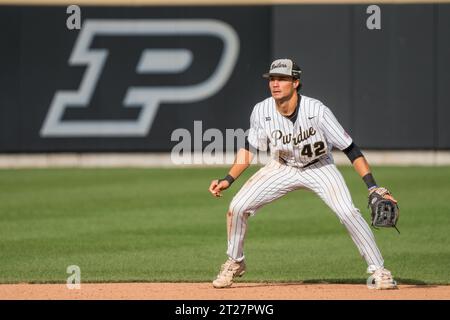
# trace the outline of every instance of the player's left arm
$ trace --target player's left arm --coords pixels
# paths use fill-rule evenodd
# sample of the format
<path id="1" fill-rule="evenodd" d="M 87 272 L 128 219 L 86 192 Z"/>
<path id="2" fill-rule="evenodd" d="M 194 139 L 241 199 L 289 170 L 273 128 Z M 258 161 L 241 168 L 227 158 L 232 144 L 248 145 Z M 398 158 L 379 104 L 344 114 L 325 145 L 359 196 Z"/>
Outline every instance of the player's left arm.
<path id="1" fill-rule="evenodd" d="M 352 142 L 350 146 L 343 150 L 343 151 L 347 156 L 352 163 L 355 170 L 363 180 L 366 184 L 369 192 L 370 193 L 375 190 L 378 186 L 374 178 L 370 168 L 369 164 L 363 154 L 359 148 L 356 144 Z M 397 202 L 391 194 L 386 194 L 385 198 L 389 199 L 397 203 Z"/>
<path id="2" fill-rule="evenodd" d="M 320 118 L 320 125 L 327 138 L 332 144 L 345 153 L 352 163 L 355 170 L 359 174 L 366 184 L 370 194 L 379 187 L 376 183 L 367 161 L 360 149 L 353 141 L 336 118 L 331 110 L 322 104 L 322 115 Z M 394 201 L 398 202 L 387 192 L 383 197 Z"/>

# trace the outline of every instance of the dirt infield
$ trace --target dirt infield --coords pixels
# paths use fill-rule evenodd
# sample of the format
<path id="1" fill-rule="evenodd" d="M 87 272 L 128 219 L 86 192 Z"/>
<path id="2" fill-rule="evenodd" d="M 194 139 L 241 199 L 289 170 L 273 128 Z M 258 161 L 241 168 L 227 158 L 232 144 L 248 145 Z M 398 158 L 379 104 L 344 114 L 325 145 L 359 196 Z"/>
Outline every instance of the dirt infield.
<path id="1" fill-rule="evenodd" d="M 226 289 L 215 289 L 208 283 L 108 283 L 106 284 L 81 284 L 81 289 L 68 289 L 65 284 L 8 284 L 0 285 L 0 299 L 5 300 L 15 299 L 20 300 L 37 299 L 42 300 L 93 300 L 126 300 L 130 299 L 135 300 L 216 300 L 220 299 L 231 300 L 243 299 L 252 300 L 266 299 L 271 300 L 327 300 L 331 299 L 358 300 L 367 300 L 380 299 L 395 300 L 399 299 L 406 300 L 450 300 L 450 286 L 400 285 L 398 290 L 369 290 L 365 285 L 325 284 L 269 283 L 236 283 L 233 287 Z"/>

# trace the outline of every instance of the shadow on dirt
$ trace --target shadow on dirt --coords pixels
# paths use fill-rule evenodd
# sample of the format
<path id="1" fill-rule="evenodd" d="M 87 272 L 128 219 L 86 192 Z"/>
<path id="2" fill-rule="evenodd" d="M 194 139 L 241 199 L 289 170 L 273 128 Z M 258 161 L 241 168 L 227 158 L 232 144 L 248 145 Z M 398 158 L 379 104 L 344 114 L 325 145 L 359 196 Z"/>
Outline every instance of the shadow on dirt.
<path id="1" fill-rule="evenodd" d="M 265 287 L 282 287 L 304 285 L 322 285 L 331 284 L 354 285 L 366 285 L 366 279 L 325 279 L 327 280 L 319 279 L 309 279 L 307 280 L 292 282 L 262 282 L 258 283 L 258 281 L 240 281 L 234 283 L 233 288 Z M 414 279 L 400 278 L 395 278 L 395 279 L 399 285 L 410 285 L 410 288 L 421 288 L 426 289 L 440 286 L 439 285 L 433 284 L 429 284 L 421 280 Z M 247 285 L 246 282 L 252 283 L 251 285 Z"/>

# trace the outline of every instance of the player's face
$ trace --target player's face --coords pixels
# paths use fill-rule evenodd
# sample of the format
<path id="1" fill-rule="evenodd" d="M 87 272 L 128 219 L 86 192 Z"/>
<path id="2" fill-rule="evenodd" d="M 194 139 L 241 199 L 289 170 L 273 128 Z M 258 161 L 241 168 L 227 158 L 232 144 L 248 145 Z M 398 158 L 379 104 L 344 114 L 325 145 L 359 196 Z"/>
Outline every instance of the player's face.
<path id="1" fill-rule="evenodd" d="M 288 76 L 271 76 L 269 79 L 269 86 L 272 96 L 276 100 L 287 100 L 291 98 L 294 93 L 296 93 L 296 89 L 298 85 L 298 80 Z"/>

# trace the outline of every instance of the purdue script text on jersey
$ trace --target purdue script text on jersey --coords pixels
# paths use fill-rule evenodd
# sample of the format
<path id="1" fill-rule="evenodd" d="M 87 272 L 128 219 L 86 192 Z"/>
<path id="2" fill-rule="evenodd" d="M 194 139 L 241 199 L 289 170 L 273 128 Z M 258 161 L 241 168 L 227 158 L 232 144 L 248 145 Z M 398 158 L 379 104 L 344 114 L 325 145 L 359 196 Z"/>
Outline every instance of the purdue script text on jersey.
<path id="1" fill-rule="evenodd" d="M 302 95 L 300 99 L 297 119 L 293 122 L 277 111 L 275 100 L 271 97 L 266 99 L 255 105 L 250 120 L 250 127 L 248 139 L 250 144 L 254 147 L 260 150 L 267 150 L 268 146 L 272 154 L 282 155 L 283 159 L 287 165 L 298 167 L 302 167 L 310 162 L 327 154 L 331 157 L 331 150 L 334 146 L 341 150 L 345 149 L 352 143 L 352 139 L 345 131 L 333 114 L 331 110 L 318 100 Z M 271 121 L 266 121 L 269 117 Z"/>
<path id="2" fill-rule="evenodd" d="M 316 134 L 316 130 L 312 127 L 311 126 L 308 130 L 304 130 L 298 129 L 301 131 L 295 136 L 290 133 L 284 136 L 282 130 L 277 130 L 273 131 L 271 135 L 274 139 L 276 145 L 279 141 L 284 144 L 288 144 L 292 142 L 295 146 L 296 146 L 302 142 L 305 141 L 311 136 Z"/>

